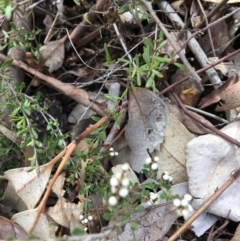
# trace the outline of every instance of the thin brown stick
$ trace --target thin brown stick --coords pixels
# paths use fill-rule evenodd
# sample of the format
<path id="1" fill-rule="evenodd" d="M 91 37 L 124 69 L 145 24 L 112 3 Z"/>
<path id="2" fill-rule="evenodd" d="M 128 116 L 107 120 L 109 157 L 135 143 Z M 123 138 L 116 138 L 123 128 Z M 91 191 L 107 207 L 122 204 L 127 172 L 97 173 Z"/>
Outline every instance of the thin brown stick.
<path id="1" fill-rule="evenodd" d="M 240 168 L 230 174 L 230 178 L 211 196 L 207 201 L 203 203 L 195 213 L 187 220 L 186 221 L 171 237 L 169 237 L 168 241 L 174 241 L 185 231 L 200 214 L 209 206 L 225 191 L 240 175 Z"/>
<path id="2" fill-rule="evenodd" d="M 185 114 L 186 114 L 194 120 L 203 126 L 207 128 L 218 135 L 237 146 L 240 147 L 240 142 L 239 142 L 235 139 L 224 133 L 213 126 L 208 124 L 207 122 L 203 122 L 199 121 L 199 119 L 190 111 L 189 111 L 181 101 L 179 97 L 173 92 L 170 93 L 174 96 L 174 97 L 180 106 L 183 110 Z M 164 83 L 167 85 L 169 84 L 165 81 Z"/>
<path id="3" fill-rule="evenodd" d="M 104 116 L 95 124 L 90 126 L 73 141 L 69 144 L 65 151 L 66 153 L 58 168 L 56 172 L 51 180 L 46 192 L 45 193 L 43 198 L 38 206 L 36 216 L 32 225 L 29 231 L 30 234 L 33 230 L 40 216 L 44 209 L 48 198 L 51 192 L 53 186 L 56 180 L 61 173 L 65 165 L 72 153 L 75 148 L 80 141 L 87 136 L 96 129 L 104 123 L 111 117 L 107 116 Z"/>
<path id="4" fill-rule="evenodd" d="M 239 53 L 240 53 L 240 49 L 238 49 L 233 52 L 229 54 L 215 62 L 207 66 L 196 71 L 197 74 L 198 72 L 198 74 L 203 72 L 217 65 L 225 60 L 229 59 L 230 58 Z M 177 81 L 171 85 L 170 85 L 160 92 L 158 94 L 159 96 L 164 94 L 176 86 L 183 82 L 187 80 L 192 76 L 188 75 L 187 76 Z"/>
<path id="5" fill-rule="evenodd" d="M 79 89 L 70 84 L 64 83 L 50 76 L 48 76 L 40 72 L 35 69 L 30 67 L 26 64 L 21 61 L 13 59 L 12 65 L 17 66 L 21 68 L 42 80 L 41 81 L 41 82 L 53 88 L 67 96 L 82 104 L 87 107 L 90 106 L 90 108 L 101 116 L 105 116 L 104 112 L 96 103 L 92 103 L 87 92 L 83 89 Z M 10 60 L 12 59 L 0 53 L 0 60 L 5 61 Z"/>
<path id="6" fill-rule="evenodd" d="M 159 19 L 154 11 L 150 5 L 144 0 L 140 0 L 140 1 L 146 8 L 152 16 L 154 20 L 158 26 L 163 32 L 166 37 L 173 47 L 178 54 L 184 65 L 185 65 L 194 81 L 195 81 L 196 85 L 200 92 L 204 91 L 203 90 L 203 88 L 200 81 L 201 81 L 201 79 L 197 74 L 190 64 L 186 58 L 185 54 L 181 51 L 181 47 L 178 44 L 171 36 L 165 27 Z"/>

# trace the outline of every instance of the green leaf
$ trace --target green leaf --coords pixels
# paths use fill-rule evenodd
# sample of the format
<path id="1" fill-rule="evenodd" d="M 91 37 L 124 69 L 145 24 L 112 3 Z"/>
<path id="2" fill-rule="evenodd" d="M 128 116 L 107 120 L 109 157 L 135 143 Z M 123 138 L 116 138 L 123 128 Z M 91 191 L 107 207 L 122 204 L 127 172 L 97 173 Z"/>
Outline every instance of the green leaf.
<path id="1" fill-rule="evenodd" d="M 12 8 L 11 4 L 8 4 L 5 9 L 5 15 L 8 21 L 9 20 L 10 20 L 12 16 Z"/>
<path id="2" fill-rule="evenodd" d="M 152 69 L 152 71 L 154 74 L 160 78 L 164 77 L 163 76 L 159 71 Z"/>
<path id="3" fill-rule="evenodd" d="M 176 66 L 186 73 L 188 72 L 188 69 L 185 67 L 186 66 L 180 63 L 174 63 L 175 67 Z"/>
<path id="4" fill-rule="evenodd" d="M 154 81 L 154 76 L 156 75 L 152 74 L 148 80 L 147 79 L 146 86 L 147 88 L 151 87 Z"/>
<path id="5" fill-rule="evenodd" d="M 153 49 L 153 45 L 152 41 L 149 40 L 149 38 L 143 38 L 143 43 L 147 46 L 149 46 L 149 48 Z"/>
<path id="6" fill-rule="evenodd" d="M 165 56 L 165 57 L 154 56 L 153 59 L 154 60 L 155 60 L 161 63 L 167 63 L 171 61 L 171 59 Z"/>
<path id="7" fill-rule="evenodd" d="M 137 76 L 137 82 L 138 86 L 141 86 L 141 75 L 138 71 Z"/>
<path id="8" fill-rule="evenodd" d="M 146 47 L 144 47 L 144 49 L 143 58 L 146 64 L 150 67 L 151 63 L 150 62 L 150 51 L 148 46 Z"/>
<path id="9" fill-rule="evenodd" d="M 92 25 L 92 23 L 88 20 L 87 15 L 88 17 L 88 13 L 86 13 L 83 15 L 83 19 L 89 24 Z"/>
<path id="10" fill-rule="evenodd" d="M 80 6 L 80 1 L 78 0 L 73 0 L 76 5 L 79 6 Z"/>
<path id="11" fill-rule="evenodd" d="M 132 230 L 136 230 L 138 226 L 138 223 L 136 222 L 131 222 L 131 228 Z"/>
<path id="12" fill-rule="evenodd" d="M 163 40 L 157 48 L 157 50 L 161 49 L 165 44 L 166 46 L 167 40 L 164 40 L 164 42 Z"/>
<path id="13" fill-rule="evenodd" d="M 3 62 L 0 68 L 2 69 L 0 70 L 4 70 L 5 69 L 12 64 L 13 60 L 14 59 L 9 59 L 11 60 L 5 60 L 7 61 Z"/>
<path id="14" fill-rule="evenodd" d="M 72 234 L 72 235 L 81 236 L 86 234 L 86 232 L 82 229 L 81 229 L 78 227 L 77 227 L 73 229 Z"/>
<path id="15" fill-rule="evenodd" d="M 112 219 L 112 214 L 110 213 L 104 213 L 103 218 L 104 220 L 109 221 Z"/>
<path id="16" fill-rule="evenodd" d="M 136 212 L 139 212 L 144 211 L 144 207 L 140 205 L 134 208 L 135 213 Z"/>

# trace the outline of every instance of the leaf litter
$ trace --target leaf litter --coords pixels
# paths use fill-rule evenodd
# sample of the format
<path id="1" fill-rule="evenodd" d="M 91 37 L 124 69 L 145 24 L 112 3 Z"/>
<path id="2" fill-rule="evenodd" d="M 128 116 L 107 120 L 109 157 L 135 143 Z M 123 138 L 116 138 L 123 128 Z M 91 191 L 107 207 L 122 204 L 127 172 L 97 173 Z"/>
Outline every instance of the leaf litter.
<path id="1" fill-rule="evenodd" d="M 153 179 L 142 180 L 142 174 L 146 159 L 157 157 L 158 179 L 166 171 L 173 176 L 171 190 L 180 196 L 190 192 L 193 198 L 191 204 L 194 208 L 194 212 L 226 182 L 233 171 L 239 168 L 239 148 L 200 124 L 203 123 L 220 128 L 222 124 L 200 114 L 192 113 L 200 122 L 195 122 L 179 106 L 178 102 L 170 93 L 160 97 L 157 91 L 164 91 L 163 79 L 169 79 L 172 85 L 189 75 L 178 68 L 173 71 L 167 66 L 162 71 L 163 77 L 156 73 L 154 91 L 144 87 L 144 77 L 140 75 L 142 79 L 141 87 L 128 88 L 128 116 L 121 128 L 126 133 L 109 142 L 119 154 L 112 157 L 105 157 L 107 165 L 111 161 L 112 167 L 103 165 L 106 169 L 104 175 L 96 174 L 94 182 L 109 175 L 119 173 L 124 163 L 128 163 L 130 168 L 126 174 L 132 184 L 138 185 L 131 190 L 139 192 L 139 188 L 152 183 Z M 113 72 L 105 74 L 106 63 L 102 53 L 108 48 L 109 62 L 113 63 L 117 58 L 121 58 L 126 50 L 115 43 L 122 42 L 117 38 L 110 21 L 118 17 L 125 29 L 132 34 L 133 39 L 128 39 L 125 31 L 121 26 L 120 31 L 124 37 L 126 46 L 131 49 L 136 30 L 149 33 L 154 29 L 149 25 L 149 29 L 139 27 L 146 19 L 147 9 L 152 6 L 149 2 L 146 8 L 141 5 L 134 10 L 130 7 L 118 16 L 111 17 L 111 12 L 117 15 L 116 4 L 110 7 L 101 19 L 108 28 L 99 29 L 91 14 L 83 14 L 84 25 L 79 25 L 75 30 L 69 22 L 56 22 L 64 28 L 66 23 L 71 30 L 72 45 L 79 46 L 77 56 L 70 50 L 68 37 L 60 32 L 51 35 L 55 39 L 41 46 L 40 51 L 43 63 L 48 69 L 45 76 L 52 76 L 61 78 L 60 86 L 67 84 L 86 90 L 85 99 L 90 100 L 104 113 L 105 103 L 114 110 L 121 95 L 120 86 L 126 86 L 122 81 L 128 79 L 124 69 L 120 64 L 116 75 L 109 77 Z M 5 234 L 9 225 L 19 230 L 23 228 L 15 238 L 24 240 L 31 229 L 41 201 L 55 168 L 52 160 L 35 168 L 30 167 L 29 157 L 35 153 L 33 146 L 21 148 L 22 139 L 13 134 L 10 126 L 3 122 L 0 126 L 1 132 L 21 149 L 23 156 L 23 163 L 27 167 L 11 168 L 3 173 L 8 183 L 1 201 L 0 211 L 12 221 L 0 216 L 1 225 L 0 238 L 7 239 L 7 235 L 12 235 L 11 231 Z M 163 11 L 173 24 L 174 31 L 168 30 L 171 37 L 178 46 L 173 46 L 171 40 L 166 38 L 166 44 L 155 53 L 149 51 L 151 55 L 158 54 L 160 58 L 166 55 L 174 61 L 182 61 L 182 55 L 175 51 L 180 47 L 184 56 L 189 50 L 185 47 L 189 36 L 180 30 L 207 31 L 204 36 L 199 35 L 199 47 L 205 57 L 197 56 L 192 65 L 198 67 L 197 61 L 202 65 L 216 62 L 216 54 L 220 59 L 238 47 L 229 42 L 238 32 L 237 15 L 230 16 L 226 21 L 224 17 L 235 9 L 225 4 L 221 10 L 209 17 L 206 29 L 205 30 L 202 21 L 205 17 L 196 0 L 191 2 L 177 1 L 171 5 L 178 13 L 170 14 Z M 228 119 L 229 124 L 220 130 L 239 141 L 239 120 L 230 114 L 239 106 L 238 54 L 230 61 L 223 61 L 214 67 L 217 71 L 211 72 L 216 78 L 211 79 L 210 72 L 201 75 L 202 85 L 206 84 L 204 92 L 200 93 L 199 83 L 192 80 L 184 82 L 173 89 L 183 103 L 195 108 L 206 109 L 205 114 L 209 111 Z M 94 203 L 98 210 L 109 211 L 102 194 L 78 195 L 74 203 L 66 198 L 69 193 L 64 175 L 70 175 L 67 171 L 59 175 L 52 189 L 58 199 L 41 214 L 33 231 L 34 235 L 43 240 L 56 237 L 56 229 L 61 226 L 69 230 L 68 234 L 78 228 L 85 229 L 79 217 L 87 201 Z M 130 222 L 126 221 L 122 232 L 107 236 L 112 240 L 130 240 L 134 238 L 133 234 L 137 240 L 157 240 L 170 237 L 175 224 L 184 221 L 171 203 L 161 200 L 162 206 L 148 205 L 141 203 L 146 208 L 142 211 L 136 212 L 132 211 L 129 219 L 134 218 L 138 225 L 134 233 Z M 208 230 L 222 217 L 238 223 L 240 215 L 238 195 L 239 179 L 238 179 L 192 223 L 192 230 L 196 236 L 206 235 Z M 77 131 L 79 135 L 87 128 L 91 128 L 91 117 L 97 114 L 89 106 L 85 108 L 75 102 L 71 108 L 67 109 L 68 117 L 69 131 Z M 82 189 L 86 187 L 87 169 L 93 160 L 85 162 L 77 157 L 75 161 L 81 163 L 80 175 L 75 180 Z M 188 14 L 191 10 L 191 24 L 184 26 L 182 21 L 170 19 L 175 14 Z M 65 13 L 69 17 L 88 8 L 76 7 L 64 3 Z M 134 66 L 141 57 L 138 50 L 132 52 L 128 56 Z M 93 147 L 92 143 L 80 144 L 76 152 L 85 152 Z M 43 83 L 51 87 L 51 82 L 42 79 L 39 86 L 31 85 L 28 89 L 34 88 L 45 89 Z M 100 232 L 102 221 L 93 221 L 91 230 Z M 205 2 L 203 10 L 208 14 L 215 5 Z M 102 5 L 106 4 L 100 0 L 96 11 L 103 12 Z M 156 2 L 158 7 L 169 6 L 166 1 Z M 113 94 L 110 90 L 115 83 L 118 89 Z M 156 46 L 154 38 L 149 35 L 148 40 Z M 80 43 L 84 31 L 86 43 Z M 238 228 L 232 241 L 238 240 Z M 66 99 L 61 96 L 61 109 Z M 112 122 L 105 129 L 110 133 Z M 164 190 L 154 190 L 159 196 Z M 35 70 L 46 71 L 41 67 L 37 66 Z M 97 216 L 102 216 L 102 212 L 94 211 Z M 138 58 L 132 59 L 131 55 L 139 54 Z M 52 31 L 52 27 L 46 26 L 46 31 Z M 67 96 L 74 97 L 71 93 L 64 92 Z M 222 19 L 219 23 L 211 24 L 216 20 Z M 196 51 L 190 46 L 191 51 L 196 55 Z M 53 95 L 59 95 L 58 88 Z M 93 234 L 89 230 L 89 238 Z M 103 82 L 102 76 L 107 77 Z M 51 94 L 52 90 L 45 90 Z M 108 100 L 112 95 L 114 99 Z M 214 62 L 211 55 L 215 56 Z M 151 70 L 146 75 L 147 79 Z M 79 31 L 79 36 L 75 35 Z"/>

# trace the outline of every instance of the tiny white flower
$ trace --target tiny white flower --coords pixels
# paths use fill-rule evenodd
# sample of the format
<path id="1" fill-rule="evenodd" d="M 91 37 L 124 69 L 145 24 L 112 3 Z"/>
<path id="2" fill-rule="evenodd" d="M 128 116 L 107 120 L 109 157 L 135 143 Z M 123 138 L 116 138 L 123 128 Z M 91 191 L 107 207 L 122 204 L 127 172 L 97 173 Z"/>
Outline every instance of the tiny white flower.
<path id="1" fill-rule="evenodd" d="M 163 180 L 167 181 L 168 179 L 169 181 L 170 176 L 166 174 L 162 176 Z"/>
<path id="2" fill-rule="evenodd" d="M 111 193 L 113 194 L 117 193 L 118 189 L 114 186 L 112 186 L 111 189 Z"/>
<path id="3" fill-rule="evenodd" d="M 122 173 L 119 172 L 115 174 L 115 177 L 119 180 L 123 179 L 122 178 Z"/>
<path id="4" fill-rule="evenodd" d="M 123 178 L 121 182 L 122 186 L 127 187 L 128 187 L 129 183 L 130 183 L 129 179 L 125 177 L 126 178 Z"/>
<path id="5" fill-rule="evenodd" d="M 88 219 L 85 219 L 83 220 L 86 225 L 88 223 Z"/>
<path id="6" fill-rule="evenodd" d="M 184 197 L 184 199 L 188 201 L 188 202 L 192 200 L 192 196 L 189 194 L 185 194 Z"/>
<path id="7" fill-rule="evenodd" d="M 183 209 L 182 211 L 182 215 L 183 217 L 187 217 L 189 213 L 190 212 L 186 209 Z"/>
<path id="8" fill-rule="evenodd" d="M 114 206 L 116 206 L 118 202 L 117 198 L 115 196 L 111 196 L 108 201 L 109 205 Z"/>
<path id="9" fill-rule="evenodd" d="M 85 233 L 88 229 L 86 226 L 84 229 Z"/>
<path id="10" fill-rule="evenodd" d="M 146 160 L 146 164 L 150 164 L 152 161 L 152 160 L 149 156 Z"/>
<path id="11" fill-rule="evenodd" d="M 93 218 L 90 214 L 88 217 L 88 221 L 89 219 L 90 221 L 94 219 Z"/>
<path id="12" fill-rule="evenodd" d="M 159 157 L 155 156 L 157 157 L 154 157 L 154 161 L 157 162 L 159 161 Z"/>
<path id="13" fill-rule="evenodd" d="M 151 166 L 152 171 L 153 170 L 157 170 L 158 168 L 158 164 L 157 163 L 153 163 Z"/>
<path id="14" fill-rule="evenodd" d="M 110 152 L 109 154 L 112 158 L 114 156 L 114 152 Z"/>
<path id="15" fill-rule="evenodd" d="M 153 200 L 158 199 L 159 195 L 156 193 L 151 192 L 150 195 L 150 199 Z"/>
<path id="16" fill-rule="evenodd" d="M 179 207 L 181 204 L 181 200 L 179 199 L 175 199 L 173 200 L 173 204 L 175 207 Z"/>
<path id="17" fill-rule="evenodd" d="M 182 199 L 181 202 L 181 206 L 186 207 L 188 206 L 188 201 L 184 199 Z"/>
<path id="18" fill-rule="evenodd" d="M 153 204 L 151 200 L 150 199 L 147 203 L 147 205 L 151 206 Z"/>
<path id="19" fill-rule="evenodd" d="M 119 184 L 119 183 L 118 179 L 114 176 L 112 176 L 110 180 L 110 185 L 114 187 L 118 186 Z"/>
<path id="20" fill-rule="evenodd" d="M 129 169 L 129 164 L 128 163 L 124 163 L 122 166 L 122 170 L 124 171 L 128 171 Z"/>
<path id="21" fill-rule="evenodd" d="M 114 152 L 114 155 L 117 156 L 120 154 L 118 152 Z"/>
<path id="22" fill-rule="evenodd" d="M 187 207 L 189 212 L 191 212 L 189 213 L 193 212 L 193 207 L 189 204 Z"/>
<path id="23" fill-rule="evenodd" d="M 80 216 L 79 216 L 80 221 L 81 220 L 85 217 L 81 214 Z"/>
<path id="24" fill-rule="evenodd" d="M 171 177 L 170 175 L 168 181 L 171 182 L 173 181 L 172 175 Z"/>
<path id="25" fill-rule="evenodd" d="M 114 150 L 112 147 L 108 150 L 111 152 L 115 151 Z"/>
<path id="26" fill-rule="evenodd" d="M 125 198 L 128 194 L 129 192 L 127 188 L 121 188 L 118 193 L 120 197 Z"/>
<path id="27" fill-rule="evenodd" d="M 182 216 L 182 209 L 177 209 L 176 211 L 178 215 Z"/>

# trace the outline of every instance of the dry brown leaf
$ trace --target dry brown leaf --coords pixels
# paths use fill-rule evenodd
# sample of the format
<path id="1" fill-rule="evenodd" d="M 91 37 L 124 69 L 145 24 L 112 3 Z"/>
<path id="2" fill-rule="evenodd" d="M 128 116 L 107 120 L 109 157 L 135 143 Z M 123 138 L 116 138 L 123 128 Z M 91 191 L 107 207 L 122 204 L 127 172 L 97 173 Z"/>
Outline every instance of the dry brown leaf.
<path id="1" fill-rule="evenodd" d="M 190 132 L 197 134 L 207 134 L 212 132 L 208 129 L 202 126 L 202 125 L 195 121 L 183 112 L 184 111 L 177 106 L 166 102 L 166 104 L 169 110 L 169 112 L 175 116 Z M 209 125 L 213 126 L 211 123 L 202 116 L 190 111 L 193 115 L 197 117 L 201 123 L 206 123 Z"/>
<path id="2" fill-rule="evenodd" d="M 141 88 L 136 88 L 136 92 L 130 92 L 129 97 L 129 119 L 125 131 L 125 136 L 128 144 L 131 150 L 130 163 L 133 169 L 139 173 L 142 169 L 143 165 L 148 157 L 150 157 L 148 153 L 152 153 L 155 149 L 159 149 L 161 144 L 163 140 L 164 130 L 166 126 L 167 122 L 167 110 L 165 104 L 156 94 L 151 91 L 147 89 Z"/>
<path id="3" fill-rule="evenodd" d="M 44 45 L 40 48 L 40 52 L 42 56 L 45 61 L 45 66 L 47 66 L 50 73 L 60 68 L 61 67 L 64 60 L 65 54 L 65 49 L 64 42 L 66 38 L 67 37 L 63 37 L 62 39 L 49 42 Z"/>
<path id="4" fill-rule="evenodd" d="M 46 240 L 50 238 L 55 238 L 55 233 L 57 230 L 57 226 L 55 222 L 49 217 L 45 214 L 41 213 L 37 223 L 32 233 L 33 234 L 39 238 Z M 12 217 L 12 221 L 16 222 L 17 223 L 27 232 L 30 230 L 35 219 L 37 213 L 37 209 L 31 209 L 33 210 L 29 210 L 16 214 Z"/>
<path id="5" fill-rule="evenodd" d="M 39 174 L 37 169 L 33 169 L 31 172 L 29 167 L 22 168 L 18 168 L 6 171 L 4 174 L 5 175 L 7 179 L 11 181 L 18 195 L 24 202 L 27 206 L 29 210 L 30 209 L 34 208 L 42 195 L 45 189 L 50 177 L 52 167 L 52 163 L 48 163 L 39 167 Z"/>
<path id="6" fill-rule="evenodd" d="M 27 240 L 27 237 L 28 235 L 24 229 L 20 227 L 17 223 L 15 223 L 12 221 L 2 216 L 0 216 L 0 239 L 4 239 L 8 240 L 8 238 L 13 237 L 19 240 Z"/>
<path id="7" fill-rule="evenodd" d="M 219 106 L 217 106 L 215 110 L 218 111 L 225 111 L 236 108 L 240 106 L 240 82 L 237 82 L 237 83 L 228 88 L 226 91 L 221 94 L 221 101 Z"/>
<path id="8" fill-rule="evenodd" d="M 221 95 L 229 88 L 233 85 L 237 83 L 238 81 L 238 76 L 237 75 L 230 77 L 228 80 L 219 87 L 216 89 L 210 94 L 202 98 L 199 104 L 198 103 L 198 108 L 202 109 L 207 107 L 215 103 L 216 103 L 221 100 Z"/>
<path id="9" fill-rule="evenodd" d="M 77 224 L 77 226 L 81 226 L 82 226 L 79 220 L 79 216 L 82 211 L 82 205 L 79 201 L 78 204 L 72 203 L 67 202 L 65 198 L 63 197 L 65 192 L 63 189 L 63 187 L 65 179 L 65 173 L 62 173 L 57 179 L 52 189 L 53 192 L 57 195 L 58 199 L 57 203 L 52 207 L 48 208 L 47 214 L 57 223 L 67 228 L 70 228 L 70 226 L 73 228 L 77 227 L 73 227 L 73 223 Z"/>
<path id="10" fill-rule="evenodd" d="M 186 171 L 185 162 L 185 149 L 188 142 L 194 138 L 194 137 L 182 124 L 178 119 L 171 114 L 169 114 L 168 119 L 168 123 L 164 133 L 165 137 L 160 151 L 155 151 L 153 154 L 154 157 L 157 156 L 159 157 L 158 170 L 159 179 L 164 171 L 168 171 L 173 177 L 173 183 L 175 184 L 184 182 L 188 179 Z"/>

